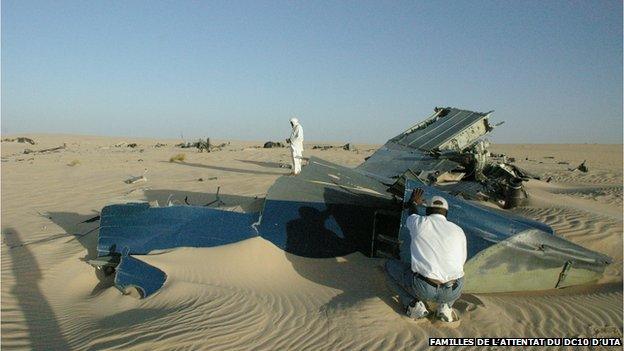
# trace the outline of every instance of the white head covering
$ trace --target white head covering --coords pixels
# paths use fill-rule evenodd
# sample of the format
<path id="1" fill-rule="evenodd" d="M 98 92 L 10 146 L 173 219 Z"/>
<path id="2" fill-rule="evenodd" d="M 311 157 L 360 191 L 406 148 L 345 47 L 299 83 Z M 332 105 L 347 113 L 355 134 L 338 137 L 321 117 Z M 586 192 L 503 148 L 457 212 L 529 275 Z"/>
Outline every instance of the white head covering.
<path id="1" fill-rule="evenodd" d="M 298 118 L 293 117 L 293 118 L 290 119 L 290 124 L 291 122 L 294 126 L 295 125 L 299 124 L 299 122 Z"/>
<path id="2" fill-rule="evenodd" d="M 433 196 L 427 204 L 427 207 L 434 208 L 441 208 L 447 210 L 449 209 L 448 204 L 446 200 L 443 197 L 439 196 Z"/>

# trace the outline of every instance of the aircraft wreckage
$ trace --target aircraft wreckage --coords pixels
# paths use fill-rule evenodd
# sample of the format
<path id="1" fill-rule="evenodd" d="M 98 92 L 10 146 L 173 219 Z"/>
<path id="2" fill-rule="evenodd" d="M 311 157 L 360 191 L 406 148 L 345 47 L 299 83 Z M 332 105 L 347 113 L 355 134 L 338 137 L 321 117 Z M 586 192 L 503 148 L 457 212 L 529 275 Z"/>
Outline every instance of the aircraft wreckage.
<path id="1" fill-rule="evenodd" d="M 137 292 L 144 298 L 157 291 L 167 279 L 164 272 L 134 257 L 158 250 L 180 247 L 214 247 L 260 236 L 291 254 L 313 258 L 324 258 L 342 256 L 358 251 L 369 257 L 396 257 L 409 262 L 409 234 L 404 225 L 407 214 L 404 203 L 416 187 L 424 188 L 426 197 L 443 194 L 450 206 L 449 219 L 463 228 L 467 237 L 468 253 L 465 292 L 499 292 L 549 289 L 587 283 L 597 280 L 611 261 L 609 257 L 582 247 L 557 236 L 548 225 L 467 200 L 489 201 L 508 208 L 521 204 L 527 196 L 522 185 L 523 181 L 536 177 L 508 162 L 504 155 L 490 155 L 483 137 L 495 128 L 488 122 L 492 112 L 482 113 L 452 108 L 436 108 L 433 115 L 390 140 L 358 167 L 351 169 L 316 158 L 311 158 L 298 177 L 280 177 L 269 190 L 260 213 L 241 213 L 203 206 L 183 206 L 152 207 L 147 203 L 131 203 L 106 206 L 102 211 L 96 259 L 89 261 L 101 273 L 114 274 L 114 285 L 124 293 Z"/>

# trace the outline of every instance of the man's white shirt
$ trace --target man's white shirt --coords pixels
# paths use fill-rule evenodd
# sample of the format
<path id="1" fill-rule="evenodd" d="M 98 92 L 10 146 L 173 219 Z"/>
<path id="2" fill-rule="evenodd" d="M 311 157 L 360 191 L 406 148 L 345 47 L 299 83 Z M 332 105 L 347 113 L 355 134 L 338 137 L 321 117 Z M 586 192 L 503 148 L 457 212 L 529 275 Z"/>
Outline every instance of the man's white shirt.
<path id="1" fill-rule="evenodd" d="M 445 216 L 438 214 L 424 216 L 413 214 L 406 219 L 406 225 L 410 232 L 411 238 L 410 250 L 412 271 L 426 277 L 444 282 L 461 278 L 464 274 L 463 267 L 467 257 L 466 237 L 462 229 L 455 224 L 447 220 Z"/>

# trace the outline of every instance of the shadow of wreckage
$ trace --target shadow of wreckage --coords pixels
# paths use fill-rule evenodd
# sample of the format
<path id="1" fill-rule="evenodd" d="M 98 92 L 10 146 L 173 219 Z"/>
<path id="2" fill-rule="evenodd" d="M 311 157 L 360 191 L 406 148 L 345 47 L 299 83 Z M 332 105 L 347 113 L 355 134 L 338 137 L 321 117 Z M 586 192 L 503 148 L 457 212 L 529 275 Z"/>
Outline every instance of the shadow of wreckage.
<path id="1" fill-rule="evenodd" d="M 482 137 L 493 129 L 488 120 L 490 113 L 480 113 L 452 108 L 436 108 L 432 116 L 391 139 L 361 165 L 353 170 L 313 157 L 298 177 L 280 177 L 269 190 L 261 211 L 243 213 L 198 206 L 151 207 L 146 202 L 106 206 L 102 211 L 98 245 L 98 257 L 89 263 L 108 274 L 115 274 L 114 285 L 124 293 L 137 292 L 140 297 L 146 297 L 157 291 L 167 279 L 164 272 L 133 257 L 159 250 L 177 247 L 214 247 L 260 236 L 292 255 L 313 258 L 322 258 L 342 256 L 358 251 L 369 257 L 399 258 L 409 263 L 409 234 L 404 225 L 407 213 L 403 205 L 415 187 L 424 187 L 426 196 L 444 195 L 450 206 L 449 219 L 462 227 L 467 236 L 468 258 L 465 268 L 466 278 L 465 292 L 498 292 L 551 289 L 592 282 L 600 278 L 611 259 L 556 236 L 552 228 L 542 223 L 504 212 L 496 211 L 448 194 L 434 184 L 440 174 L 447 172 L 458 174 L 466 180 L 458 183 L 471 185 L 494 200 L 501 199 L 518 203 L 519 184 L 527 178 L 527 173 L 511 165 L 489 157 Z M 463 186 L 462 198 L 471 196 Z"/>

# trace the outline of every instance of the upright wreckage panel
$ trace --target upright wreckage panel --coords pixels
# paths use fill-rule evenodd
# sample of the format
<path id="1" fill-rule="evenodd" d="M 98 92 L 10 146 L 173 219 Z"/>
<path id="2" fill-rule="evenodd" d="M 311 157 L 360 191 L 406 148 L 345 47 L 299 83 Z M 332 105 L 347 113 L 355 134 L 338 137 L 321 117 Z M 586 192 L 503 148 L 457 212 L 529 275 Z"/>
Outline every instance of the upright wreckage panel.
<path id="1" fill-rule="evenodd" d="M 362 173 L 391 184 L 393 180 L 408 170 L 418 174 L 424 171 L 430 172 L 435 171 L 442 172 L 451 171 L 461 166 L 460 162 L 452 158 L 441 156 L 440 153 L 448 152 L 459 153 L 474 145 L 482 137 L 494 129 L 489 123 L 490 112 L 482 113 L 452 108 L 437 108 L 432 116 L 410 128 L 388 141 L 369 158 L 357 168 Z"/>

